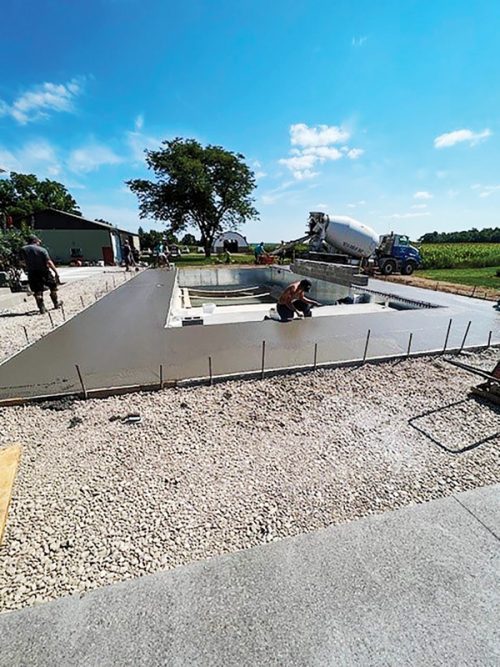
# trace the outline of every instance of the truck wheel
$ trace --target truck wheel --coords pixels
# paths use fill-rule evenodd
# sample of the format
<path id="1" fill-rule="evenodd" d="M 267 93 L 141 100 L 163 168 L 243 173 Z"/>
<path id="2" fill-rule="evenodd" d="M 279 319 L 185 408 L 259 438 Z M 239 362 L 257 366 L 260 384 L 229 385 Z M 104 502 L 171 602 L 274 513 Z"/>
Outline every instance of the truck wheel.
<path id="1" fill-rule="evenodd" d="M 411 275 L 414 271 L 416 267 L 414 262 L 410 261 L 409 262 L 405 264 L 402 268 L 402 273 L 407 276 Z"/>
<path id="2" fill-rule="evenodd" d="M 387 276 L 392 275 L 396 270 L 396 264 L 397 263 L 392 260 L 388 260 L 382 265 L 381 269 L 382 273 Z"/>

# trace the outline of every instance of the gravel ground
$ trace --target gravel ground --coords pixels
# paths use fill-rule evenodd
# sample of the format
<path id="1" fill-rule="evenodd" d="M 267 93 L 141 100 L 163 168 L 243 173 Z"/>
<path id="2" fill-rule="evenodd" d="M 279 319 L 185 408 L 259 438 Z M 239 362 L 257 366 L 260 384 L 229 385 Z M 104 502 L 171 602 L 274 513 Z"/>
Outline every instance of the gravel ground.
<path id="1" fill-rule="evenodd" d="M 500 436 L 464 454 L 449 454 L 408 424 L 408 419 L 436 407 L 443 407 L 466 397 L 469 387 L 481 380 L 436 358 L 423 358 L 348 369 L 325 370 L 257 381 L 231 382 L 209 387 L 182 388 L 94 400 L 7 408 L 0 410 L 0 444 L 22 442 L 23 453 L 3 545 L 0 549 L 0 608 L 5 611 L 239 549 L 500 481 Z M 438 417 L 435 434 L 454 449 L 500 431 L 500 409 L 475 403 L 459 416 L 452 411 L 445 429 L 446 409 Z M 491 369 L 500 356 L 499 348 L 464 356 L 470 363 Z M 143 422 L 133 425 L 116 418 L 139 411 Z"/>
<path id="2" fill-rule="evenodd" d="M 52 330 L 52 325 L 48 314 L 43 316 L 39 314 L 33 297 L 27 295 L 20 304 L 3 308 L 0 302 L 0 363 L 27 346 L 26 336 L 23 327 L 26 328 L 30 344 L 41 338 Z M 74 316 L 103 296 L 114 289 L 114 285 L 119 286 L 126 279 L 133 277 L 135 273 L 127 273 L 123 270 L 116 269 L 108 272 L 63 285 L 59 289 L 60 298 L 63 302 L 64 313 L 60 310 L 53 310 L 49 294 L 45 292 L 45 302 L 55 326 L 63 324 L 65 315 L 67 320 Z"/>

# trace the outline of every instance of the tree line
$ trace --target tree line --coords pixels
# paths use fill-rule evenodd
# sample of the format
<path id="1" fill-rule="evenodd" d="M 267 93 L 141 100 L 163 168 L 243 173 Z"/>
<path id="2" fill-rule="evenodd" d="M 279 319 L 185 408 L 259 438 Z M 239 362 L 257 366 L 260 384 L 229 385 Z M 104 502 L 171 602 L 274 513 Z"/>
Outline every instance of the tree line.
<path id="1" fill-rule="evenodd" d="M 457 243 L 500 243 L 500 227 L 494 228 L 487 228 L 480 230 L 473 228 L 469 230 L 456 232 L 439 232 L 435 231 L 430 233 L 426 233 L 417 240 L 422 244 Z"/>

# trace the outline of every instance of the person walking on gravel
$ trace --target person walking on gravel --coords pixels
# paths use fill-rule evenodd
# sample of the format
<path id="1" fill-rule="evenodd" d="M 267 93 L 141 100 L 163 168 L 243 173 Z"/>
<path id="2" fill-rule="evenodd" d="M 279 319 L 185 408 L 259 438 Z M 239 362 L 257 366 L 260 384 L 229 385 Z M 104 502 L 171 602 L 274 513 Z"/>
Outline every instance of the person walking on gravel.
<path id="1" fill-rule="evenodd" d="M 41 246 L 41 240 L 35 236 L 30 236 L 27 244 L 21 250 L 20 258 L 26 269 L 29 287 L 33 294 L 39 310 L 41 314 L 47 312 L 45 307 L 43 293 L 47 287 L 50 292 L 50 296 L 55 309 L 61 308 L 62 302 L 58 300 L 58 283 L 60 283 L 59 276 L 55 265 L 51 259 L 47 250 Z"/>
<path id="2" fill-rule="evenodd" d="M 303 280 L 292 283 L 285 289 L 278 300 L 277 311 L 282 321 L 288 321 L 293 319 L 296 314 L 299 317 L 312 317 L 311 306 L 322 306 L 319 302 L 306 297 L 306 293 L 310 291 L 312 284 L 308 279 Z"/>

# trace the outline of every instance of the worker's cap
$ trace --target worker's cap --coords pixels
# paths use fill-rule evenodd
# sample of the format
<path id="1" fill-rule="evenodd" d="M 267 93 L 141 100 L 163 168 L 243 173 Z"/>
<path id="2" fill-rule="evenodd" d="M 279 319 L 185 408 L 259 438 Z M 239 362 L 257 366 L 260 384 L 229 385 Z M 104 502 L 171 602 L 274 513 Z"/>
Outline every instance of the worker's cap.
<path id="1" fill-rule="evenodd" d="M 35 235 L 31 235 L 28 237 L 28 241 L 30 244 L 41 243 L 41 240 Z"/>
<path id="2" fill-rule="evenodd" d="M 305 279 L 301 281 L 300 280 L 299 286 L 302 290 L 307 292 L 311 289 L 312 285 L 311 281 Z"/>

